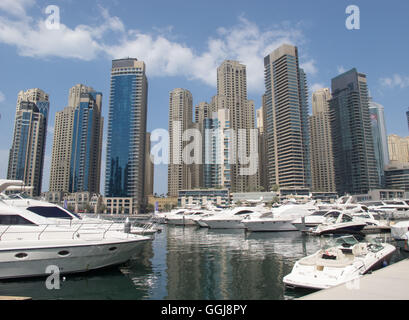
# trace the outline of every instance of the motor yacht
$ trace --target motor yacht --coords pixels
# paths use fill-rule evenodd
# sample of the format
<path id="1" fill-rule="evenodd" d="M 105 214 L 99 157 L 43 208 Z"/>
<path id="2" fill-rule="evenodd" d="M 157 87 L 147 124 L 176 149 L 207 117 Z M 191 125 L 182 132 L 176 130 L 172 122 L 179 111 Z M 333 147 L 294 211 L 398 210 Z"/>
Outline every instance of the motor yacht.
<path id="1" fill-rule="evenodd" d="M 313 229 L 308 230 L 314 235 L 337 234 L 343 234 L 358 233 L 368 224 L 362 220 L 354 220 L 352 216 L 345 212 L 338 210 L 332 210 L 325 214 L 325 221 Z"/>
<path id="2" fill-rule="evenodd" d="M 166 223 L 169 225 L 191 226 L 197 226 L 196 220 L 197 221 L 207 216 L 209 216 L 207 211 L 205 210 L 190 210 L 188 211 L 184 211 L 170 215 L 166 217 Z"/>
<path id="3" fill-rule="evenodd" d="M 370 271 L 383 266 L 385 262 L 389 262 L 389 260 L 396 249 L 393 245 L 373 240 L 370 242 L 359 242 L 352 236 L 347 236 L 336 239 L 334 243 L 323 249 L 321 249 L 314 254 L 303 258 L 296 262 L 290 274 L 286 275 L 282 280 L 287 287 L 294 288 L 323 289 L 332 287 L 355 280 Z"/>
<path id="4" fill-rule="evenodd" d="M 299 230 L 292 224 L 292 221 L 300 217 L 304 217 L 310 215 L 311 213 L 306 206 L 298 204 L 294 204 L 290 203 L 292 204 L 283 205 L 259 216 L 250 216 L 242 220 L 247 231 L 257 232 L 258 231 L 295 231 Z"/>
<path id="5" fill-rule="evenodd" d="M 61 274 L 83 272 L 121 264 L 131 259 L 139 253 L 147 242 L 152 241 L 150 237 L 126 233 L 109 229 L 109 227 L 87 228 L 82 224 L 50 224 L 50 220 L 26 209 L 12 206 L 0 200 L 0 279 L 42 276 L 47 276 L 47 266 L 57 266 Z"/>
<path id="6" fill-rule="evenodd" d="M 271 210 L 266 207 L 262 206 L 258 206 L 254 207 L 236 207 L 222 211 L 219 213 L 199 220 L 210 228 L 213 229 L 244 229 L 245 227 L 243 221 L 246 217 L 253 216 L 259 216 Z"/>
<path id="7" fill-rule="evenodd" d="M 46 201 L 33 199 L 24 193 L 6 195 L 4 192 L 7 190 L 15 190 L 21 187 L 23 192 L 24 190 L 23 181 L 0 179 L 0 199 L 10 206 L 21 208 L 27 210 L 47 219 L 47 224 L 67 224 L 74 225 L 81 224 L 83 229 L 87 228 L 90 229 L 95 228 L 108 227 L 112 230 L 120 231 L 124 231 L 125 227 L 125 222 L 117 222 L 106 219 L 102 219 L 98 217 L 94 218 L 80 215 L 72 212 L 58 205 L 47 202 Z M 142 227 L 131 225 L 128 219 L 127 225 L 129 225 L 127 232 L 135 234 L 148 235 L 152 235 L 158 231 L 158 230 L 153 223 L 149 223 Z"/>

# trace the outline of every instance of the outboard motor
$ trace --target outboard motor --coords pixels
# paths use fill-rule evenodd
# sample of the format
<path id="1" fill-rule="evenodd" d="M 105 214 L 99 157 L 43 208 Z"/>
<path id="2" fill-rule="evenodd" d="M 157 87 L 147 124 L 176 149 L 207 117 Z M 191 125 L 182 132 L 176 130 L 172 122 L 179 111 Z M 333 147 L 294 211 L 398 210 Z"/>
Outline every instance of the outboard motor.
<path id="1" fill-rule="evenodd" d="M 124 224 L 124 233 L 130 233 L 131 231 L 131 222 L 130 222 L 128 217 L 127 217 Z"/>

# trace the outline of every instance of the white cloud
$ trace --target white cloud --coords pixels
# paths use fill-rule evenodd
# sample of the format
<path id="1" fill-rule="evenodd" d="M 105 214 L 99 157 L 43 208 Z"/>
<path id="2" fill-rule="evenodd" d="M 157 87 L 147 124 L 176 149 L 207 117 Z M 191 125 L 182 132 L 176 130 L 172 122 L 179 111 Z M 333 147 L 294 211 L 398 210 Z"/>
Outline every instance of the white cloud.
<path id="1" fill-rule="evenodd" d="M 5 97 L 4 93 L 0 91 L 0 103 L 5 101 Z"/>
<path id="2" fill-rule="evenodd" d="M 104 47 L 105 52 L 112 58 L 118 58 L 126 56 L 133 56 L 145 61 L 149 75 L 154 76 L 167 76 L 182 75 L 190 79 L 198 79 L 211 86 L 216 86 L 217 68 L 224 59 L 237 60 L 246 65 L 248 86 L 249 91 L 262 92 L 264 88 L 264 57 L 273 50 L 284 43 L 295 43 L 301 40 L 301 32 L 296 29 L 285 29 L 275 28 L 271 30 L 263 31 L 255 24 L 240 16 L 239 23 L 231 28 L 218 28 L 216 37 L 207 40 L 207 49 L 199 55 L 191 48 L 184 44 L 169 40 L 161 35 L 155 36 L 132 30 L 118 44 Z M 306 73 L 316 73 L 315 63 L 312 59 L 306 63 Z"/>
<path id="3" fill-rule="evenodd" d="M 137 30 L 127 30 L 121 20 L 117 17 L 111 17 L 107 9 L 99 7 L 103 22 L 98 26 L 81 25 L 71 28 L 61 23 L 59 30 L 50 30 L 46 28 L 45 21 L 40 20 L 35 22 L 24 19 L 10 19 L 0 16 L 0 42 L 15 46 L 19 55 L 40 58 L 50 57 L 73 58 L 89 61 L 101 55 L 105 55 L 110 58 L 135 57 L 146 62 L 148 76 L 183 76 L 189 79 L 199 80 L 210 86 L 216 86 L 216 69 L 224 59 L 237 60 L 246 65 L 247 71 L 248 91 L 260 93 L 264 91 L 264 57 L 283 43 L 296 44 L 302 44 L 304 40 L 300 26 L 275 26 L 262 31 L 256 24 L 241 16 L 237 24 L 229 28 L 219 28 L 215 36 L 208 39 L 204 51 L 197 53 L 194 49 L 183 43 L 176 41 L 170 26 L 165 32 L 159 32 L 156 28 L 156 34 L 143 33 Z M 317 74 L 317 69 L 314 59 L 307 59 L 302 66 L 308 74 Z M 105 35 L 109 32 L 117 32 L 114 40 Z M 29 3 L 33 0 L 20 0 L 20 3 Z"/>
<path id="4" fill-rule="evenodd" d="M 400 88 L 404 88 L 409 87 L 409 76 L 405 76 L 397 74 L 394 74 L 390 77 L 381 78 L 379 81 L 382 86 L 392 88 L 398 87 Z"/>
<path id="5" fill-rule="evenodd" d="M 313 59 L 312 59 L 300 64 L 300 67 L 304 69 L 304 70 L 307 74 L 313 74 L 313 75 L 317 73 L 318 71 L 318 70 L 315 64 L 315 60 Z"/>
<path id="6" fill-rule="evenodd" d="M 315 83 L 310 86 L 310 91 L 313 92 L 314 92 L 319 89 L 326 88 L 326 86 L 322 83 Z"/>
<path id="7" fill-rule="evenodd" d="M 0 3 L 0 10 L 3 11 L 7 12 L 9 14 L 20 17 L 25 17 L 26 15 L 26 8 L 30 7 L 31 6 L 35 3 L 35 0 L 1 0 Z"/>

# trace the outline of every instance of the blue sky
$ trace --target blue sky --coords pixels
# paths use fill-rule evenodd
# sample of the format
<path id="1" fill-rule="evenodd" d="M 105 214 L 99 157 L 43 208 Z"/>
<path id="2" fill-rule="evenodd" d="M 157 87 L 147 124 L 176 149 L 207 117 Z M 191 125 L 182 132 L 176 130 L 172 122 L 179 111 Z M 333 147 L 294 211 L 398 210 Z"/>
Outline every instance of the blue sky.
<path id="1" fill-rule="evenodd" d="M 65 108 L 69 88 L 78 83 L 86 84 L 103 93 L 103 113 L 107 121 L 111 59 L 129 56 L 146 62 L 149 85 L 148 108 L 148 130 L 168 127 L 168 111 L 169 91 L 179 86 L 192 92 L 194 104 L 211 99 L 216 93 L 216 68 L 225 59 L 238 60 L 247 65 L 248 83 L 248 97 L 255 101 L 256 108 L 260 107 L 264 87 L 263 76 L 263 57 L 284 42 L 298 45 L 301 65 L 306 69 L 309 88 L 330 87 L 330 80 L 344 70 L 354 67 L 367 75 L 369 89 L 374 100 L 384 106 L 388 134 L 408 135 L 405 113 L 409 106 L 409 66 L 408 62 L 409 2 L 395 0 L 385 1 L 369 0 L 259 1 L 200 1 L 194 0 L 152 1 L 28 0 L 0 0 L 0 134 L 0 177 L 6 177 L 8 154 L 12 139 L 17 94 L 19 90 L 38 87 L 50 94 L 50 115 L 44 172 L 43 191 L 48 190 L 49 176 L 55 112 Z M 360 8 L 360 30 L 348 30 L 344 24 L 348 16 L 344 10 L 352 4 Z M 60 29 L 47 30 L 45 7 L 56 4 L 60 11 Z M 155 167 L 155 192 L 166 193 L 167 169 L 162 165 Z M 106 130 L 105 125 L 103 153 L 104 163 Z"/>

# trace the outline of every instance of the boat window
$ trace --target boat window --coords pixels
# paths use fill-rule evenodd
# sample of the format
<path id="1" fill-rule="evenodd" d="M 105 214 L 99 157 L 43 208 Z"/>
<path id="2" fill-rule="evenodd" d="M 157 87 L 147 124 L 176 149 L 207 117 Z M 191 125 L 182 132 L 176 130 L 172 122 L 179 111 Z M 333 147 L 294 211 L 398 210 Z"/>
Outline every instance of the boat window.
<path id="1" fill-rule="evenodd" d="M 242 210 L 234 214 L 237 215 L 246 214 L 250 214 L 254 212 L 250 210 Z"/>
<path id="2" fill-rule="evenodd" d="M 316 211 L 310 215 L 317 216 L 321 216 L 325 215 L 328 211 Z"/>
<path id="3" fill-rule="evenodd" d="M 338 217 L 340 214 L 340 212 L 336 211 L 331 211 L 327 213 L 326 212 L 325 217 L 330 218 L 338 218 Z"/>
<path id="4" fill-rule="evenodd" d="M 36 224 L 18 215 L 0 215 L 0 225 L 34 225 Z"/>
<path id="5" fill-rule="evenodd" d="M 348 222 L 352 221 L 352 217 L 348 215 L 344 214 L 342 218 L 342 222 Z"/>
<path id="6" fill-rule="evenodd" d="M 50 218 L 72 219 L 74 218 L 71 215 L 66 212 L 55 206 L 31 206 L 33 207 L 28 207 L 27 210 L 28 210 L 39 215 L 43 217 Z M 79 217 L 76 215 L 75 215 L 75 216 Z"/>

